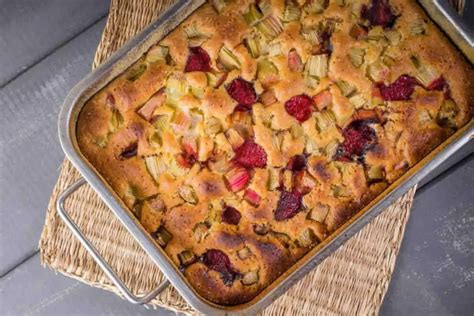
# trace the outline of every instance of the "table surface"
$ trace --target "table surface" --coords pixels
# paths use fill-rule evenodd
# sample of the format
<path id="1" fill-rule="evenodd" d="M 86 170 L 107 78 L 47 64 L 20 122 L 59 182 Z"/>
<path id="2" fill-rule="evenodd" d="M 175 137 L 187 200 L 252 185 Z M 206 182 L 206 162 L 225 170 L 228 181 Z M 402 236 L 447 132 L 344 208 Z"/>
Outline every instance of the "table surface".
<path id="1" fill-rule="evenodd" d="M 38 243 L 50 194 L 58 176 L 58 169 L 63 158 L 57 136 L 56 123 L 59 109 L 68 90 L 90 71 L 91 63 L 106 21 L 109 3 L 105 0 L 0 0 L 0 215 L 2 219 L 0 223 L 0 314 L 5 315 L 53 315 L 76 314 L 99 315 L 157 314 L 140 306 L 131 305 L 113 294 L 93 288 L 44 268 L 39 264 Z M 381 315 L 427 314 L 436 315 L 472 315 L 474 304 L 474 199 L 473 191 L 474 168 L 474 143 L 472 142 L 434 172 L 419 186 L 405 236 L 390 287 L 381 310 Z M 168 314 L 166 310 L 159 310 L 159 314 Z"/>

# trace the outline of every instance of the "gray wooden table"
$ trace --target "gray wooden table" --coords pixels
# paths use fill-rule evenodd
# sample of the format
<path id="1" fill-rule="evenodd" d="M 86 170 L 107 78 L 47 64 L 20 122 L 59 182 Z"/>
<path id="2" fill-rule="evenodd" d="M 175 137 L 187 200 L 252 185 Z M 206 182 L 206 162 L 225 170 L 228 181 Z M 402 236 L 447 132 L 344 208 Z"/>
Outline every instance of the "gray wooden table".
<path id="1" fill-rule="evenodd" d="M 40 267 L 37 244 L 42 227 L 49 196 L 58 175 L 58 169 L 63 157 L 57 138 L 56 123 L 59 108 L 68 90 L 88 72 L 105 23 L 109 2 L 104 0 L 0 0 L 0 278 L 0 315 L 119 315 L 166 314 L 164 310 L 150 311 L 140 306 L 134 306 L 107 292 L 93 288 Z M 433 173 L 417 193 L 411 217 L 406 229 L 406 235 L 389 290 L 381 311 L 382 315 L 427 314 L 434 315 L 472 315 L 474 307 L 474 169 L 473 142 Z"/>

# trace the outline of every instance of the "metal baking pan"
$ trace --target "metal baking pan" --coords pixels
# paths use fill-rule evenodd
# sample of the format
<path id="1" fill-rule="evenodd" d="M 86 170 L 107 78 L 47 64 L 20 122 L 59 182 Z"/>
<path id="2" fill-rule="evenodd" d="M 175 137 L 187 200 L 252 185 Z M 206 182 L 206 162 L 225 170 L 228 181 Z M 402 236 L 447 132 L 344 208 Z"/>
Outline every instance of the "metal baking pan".
<path id="1" fill-rule="evenodd" d="M 429 173 L 465 144 L 474 136 L 474 119 L 439 146 L 390 186 L 380 195 L 325 240 L 310 251 L 287 271 L 248 303 L 235 306 L 227 306 L 217 305 L 199 296 L 167 255 L 154 241 L 123 203 L 113 190 L 81 153 L 76 138 L 76 123 L 80 112 L 86 101 L 142 56 L 151 46 L 165 36 L 195 10 L 206 1 L 179 0 L 141 33 L 135 37 L 103 64 L 87 76 L 71 90 L 64 103 L 59 118 L 59 137 L 62 148 L 67 157 L 82 175 L 83 179 L 76 182 L 59 196 L 56 205 L 59 215 L 126 298 L 131 302 L 137 304 L 146 304 L 171 283 L 192 307 L 203 314 L 254 314 L 269 305 L 370 221 Z M 64 205 L 65 201 L 74 191 L 85 183 L 89 184 L 99 195 L 154 262 L 161 270 L 169 281 L 164 281 L 148 294 L 138 297 L 131 292 L 83 234 L 65 210 Z M 473 40 L 472 36 L 463 31 L 452 11 L 446 11 L 446 4 L 444 0 L 427 1 L 421 0 L 421 2 L 436 19 L 439 25 L 454 32 L 451 38 L 470 60 L 474 57 L 472 44 Z"/>

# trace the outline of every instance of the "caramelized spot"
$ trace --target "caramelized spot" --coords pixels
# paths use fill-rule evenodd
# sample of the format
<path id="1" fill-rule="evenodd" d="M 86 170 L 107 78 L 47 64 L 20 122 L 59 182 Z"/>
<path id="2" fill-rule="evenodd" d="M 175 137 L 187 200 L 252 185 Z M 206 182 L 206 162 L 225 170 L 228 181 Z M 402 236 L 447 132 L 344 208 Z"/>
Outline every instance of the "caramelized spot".
<path id="1" fill-rule="evenodd" d="M 137 155 L 138 143 L 135 142 L 127 146 L 120 154 L 118 158 L 120 159 L 118 160 L 126 160 L 131 158 Z"/>

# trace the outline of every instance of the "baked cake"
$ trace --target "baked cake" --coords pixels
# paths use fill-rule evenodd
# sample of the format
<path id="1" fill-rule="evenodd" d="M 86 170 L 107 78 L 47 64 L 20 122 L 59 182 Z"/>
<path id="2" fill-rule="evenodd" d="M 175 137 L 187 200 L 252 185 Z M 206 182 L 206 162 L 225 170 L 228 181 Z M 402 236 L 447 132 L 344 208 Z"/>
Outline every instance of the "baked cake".
<path id="1" fill-rule="evenodd" d="M 251 300 L 313 247 L 322 241 L 452 133 L 470 120 L 473 108 L 473 69 L 413 0 L 292 0 L 231 1 L 215 0 L 202 6 L 126 71 L 89 100 L 80 114 L 77 129 L 78 143 L 83 154 L 112 187 L 203 298 L 222 305 L 235 305 Z"/>

